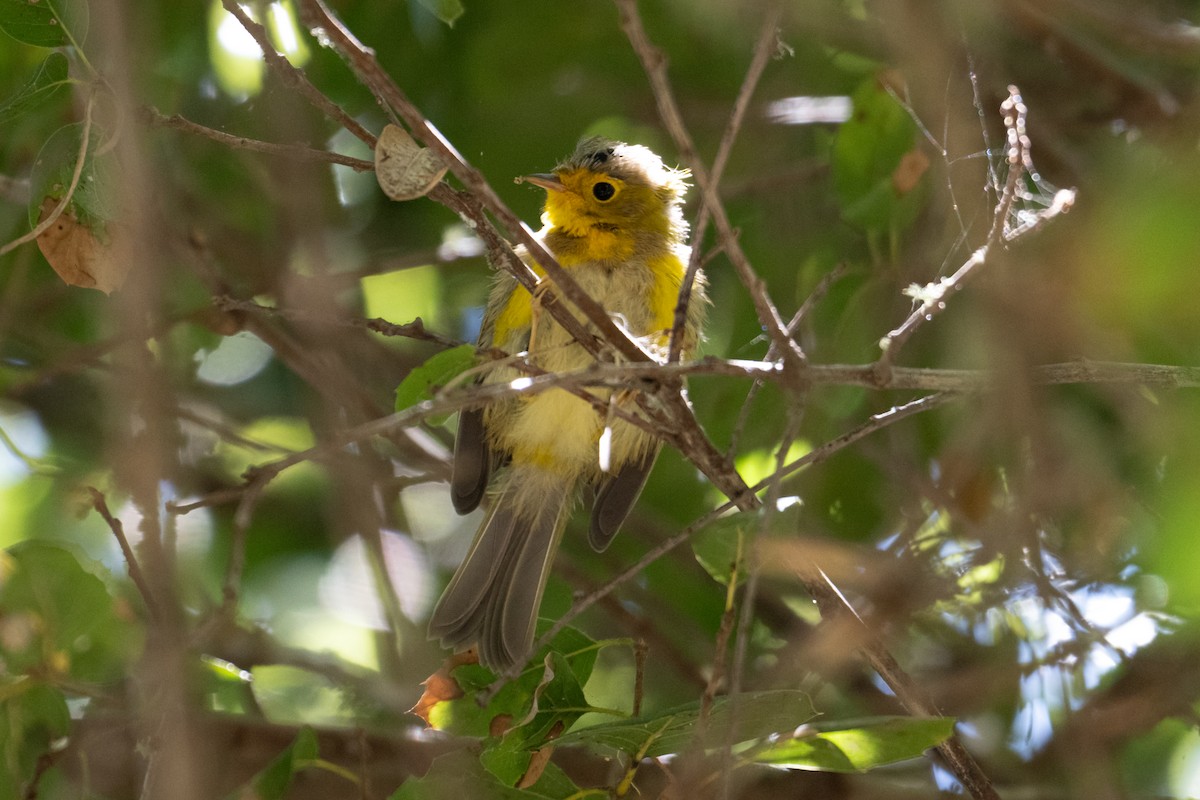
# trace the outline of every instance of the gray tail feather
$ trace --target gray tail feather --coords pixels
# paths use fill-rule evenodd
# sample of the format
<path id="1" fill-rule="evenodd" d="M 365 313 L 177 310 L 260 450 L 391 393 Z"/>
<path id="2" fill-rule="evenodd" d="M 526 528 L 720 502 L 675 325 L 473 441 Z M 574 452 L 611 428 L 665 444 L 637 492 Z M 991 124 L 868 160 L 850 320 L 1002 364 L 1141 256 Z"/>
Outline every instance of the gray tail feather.
<path id="1" fill-rule="evenodd" d="M 536 504 L 515 495 L 532 488 L 511 472 L 500 495 L 495 500 L 467 555 L 444 592 L 430 619 L 429 636 L 440 639 L 444 646 L 458 648 L 477 643 L 482 664 L 501 671 L 529 655 L 541 599 L 567 516 L 570 491 L 557 482 L 533 479 L 541 485 Z"/>

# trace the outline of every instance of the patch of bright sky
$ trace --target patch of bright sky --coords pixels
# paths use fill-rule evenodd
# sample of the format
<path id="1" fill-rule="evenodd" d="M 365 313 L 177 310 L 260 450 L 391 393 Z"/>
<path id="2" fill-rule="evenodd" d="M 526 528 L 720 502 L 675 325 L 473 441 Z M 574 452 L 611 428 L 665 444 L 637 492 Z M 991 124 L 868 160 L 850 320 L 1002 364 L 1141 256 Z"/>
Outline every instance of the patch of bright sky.
<path id="1" fill-rule="evenodd" d="M 217 84 L 228 94 L 243 101 L 261 90 L 265 65 L 262 58 L 262 52 L 257 43 L 236 18 L 223 9 L 220 0 L 213 0 L 209 13 L 210 36 L 210 57 Z M 272 43 L 293 65 L 300 66 L 307 61 L 310 51 L 301 34 L 292 5 L 287 1 L 271 3 L 268 7 L 266 25 Z M 252 6 L 242 4 L 242 8 L 253 20 L 256 15 Z"/>
<path id="2" fill-rule="evenodd" d="M 1077 707 L 1085 700 L 1084 693 L 1097 688 L 1105 675 L 1119 665 L 1117 651 L 1130 655 L 1153 640 L 1159 632 L 1159 624 L 1154 614 L 1138 610 L 1133 590 L 1125 586 L 1102 585 L 1084 587 L 1069 593 L 1069 598 L 1093 629 L 1106 632 L 1105 641 L 1091 644 L 1078 658 L 1040 666 L 1021 678 L 1022 704 L 1014 720 L 1009 743 L 1015 752 L 1027 758 L 1039 751 L 1053 735 L 1053 722 L 1064 710 Z M 1021 661 L 1029 663 L 1050 659 L 1057 648 L 1076 639 L 1078 631 L 1060 609 L 1047 607 L 1039 597 L 1028 597 L 1009 603 L 1009 611 L 1023 622 L 1030 634 L 1018 650 Z"/>
<path id="3" fill-rule="evenodd" d="M 35 413 L 21 406 L 6 402 L 0 402 L 0 487 L 11 485 L 31 474 L 26 459 L 39 459 L 45 456 L 48 445 L 48 439 L 39 419 Z"/>

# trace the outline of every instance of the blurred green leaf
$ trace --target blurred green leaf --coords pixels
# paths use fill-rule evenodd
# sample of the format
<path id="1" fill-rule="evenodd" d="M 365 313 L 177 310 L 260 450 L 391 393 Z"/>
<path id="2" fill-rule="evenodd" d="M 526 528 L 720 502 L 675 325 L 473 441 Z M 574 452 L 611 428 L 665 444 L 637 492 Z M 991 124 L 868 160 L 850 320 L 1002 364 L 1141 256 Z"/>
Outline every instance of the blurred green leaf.
<path id="1" fill-rule="evenodd" d="M 75 555 L 63 547 L 38 540 L 27 540 L 8 549 L 0 563 L 0 608 L 4 609 L 0 651 L 9 674 L 34 674 L 96 684 L 123 679 L 139 650 L 143 632 L 130 618 L 129 608 L 115 604 L 101 579 L 83 568 Z"/>
<path id="2" fill-rule="evenodd" d="M 698 561 L 715 581 L 727 586 L 736 565 L 738 584 L 744 581 L 747 575 L 745 550 L 750 534 L 758 532 L 786 537 L 795 535 L 800 528 L 800 515 L 802 507 L 797 497 L 780 498 L 777 510 L 770 513 L 765 526 L 763 517 L 765 510 L 738 512 L 721 517 L 701 529 L 691 540 L 693 551 Z"/>
<path id="3" fill-rule="evenodd" d="M 66 701 L 61 691 L 29 679 L 8 677 L 0 680 L 0 800 L 15 800 L 28 796 L 20 792 L 21 788 L 33 775 L 39 757 L 50 752 L 56 742 L 69 734 L 70 716 Z"/>
<path id="4" fill-rule="evenodd" d="M 0 0 L 0 29 L 13 38 L 24 43 L 44 47 L 80 46 L 85 41 L 88 25 L 88 6 L 84 0 L 40 0 L 36 3 L 25 0 Z"/>
<path id="5" fill-rule="evenodd" d="M 352 723 L 355 714 L 345 687 L 316 672 L 284 664 L 265 664 L 253 667 L 251 671 L 254 677 L 251 685 L 260 711 L 271 721 L 278 724 L 305 724 L 344 725 Z"/>
<path id="6" fill-rule="evenodd" d="M 748 525 L 756 524 L 757 515 L 750 513 L 738 513 L 717 520 L 700 531 L 691 539 L 692 548 L 697 560 L 715 581 L 723 585 L 727 585 L 736 568 L 736 580 L 739 585 L 746 577 L 745 550 Z"/>
<path id="7" fill-rule="evenodd" d="M 424 401 L 432 399 L 435 394 L 455 377 L 475 365 L 478 359 L 473 345 L 465 344 L 437 353 L 410 372 L 397 387 L 395 394 L 395 411 L 402 411 Z"/>
<path id="8" fill-rule="evenodd" d="M 571 795 L 543 793 L 538 787 L 524 790 L 505 785 L 483 767 L 476 755 L 464 748 L 435 758 L 427 774 L 419 778 L 410 778 L 401 785 L 399 789 L 389 796 L 389 800 L 464 800 L 468 798 L 476 798 L 493 800 L 563 800 Z"/>
<path id="9" fill-rule="evenodd" d="M 560 745 L 580 744 L 616 750 L 638 758 L 650 758 L 683 751 L 698 744 L 708 748 L 719 746 L 729 739 L 735 744 L 763 738 L 778 733 L 791 731 L 815 717 L 816 712 L 806 694 L 798 691 L 780 690 L 742 694 L 736 698 L 719 697 L 714 702 L 704 731 L 700 727 L 700 702 L 696 702 L 652 715 L 619 722 L 607 723 L 568 733 L 558 739 Z M 701 732 L 705 737 L 696 741 Z"/>
<path id="10" fill-rule="evenodd" d="M 0 105 L 0 126 L 49 100 L 59 89 L 69 84 L 67 59 L 62 53 L 54 52 L 49 55 L 37 68 L 30 80 L 17 92 Z"/>
<path id="11" fill-rule="evenodd" d="M 120 177 L 114 154 L 95 157 L 95 150 L 100 144 L 103 134 L 98 126 L 92 125 L 83 167 L 68 208 L 80 222 L 85 225 L 102 241 L 108 240 L 104 223 L 117 218 L 115 186 Z M 81 149 L 84 126 L 82 122 L 61 127 L 51 135 L 39 152 L 31 172 L 29 216 L 30 226 L 36 225 L 42 212 L 42 202 L 44 198 L 61 199 L 70 187 Z"/>
<path id="12" fill-rule="evenodd" d="M 436 266 L 421 266 L 364 276 L 360 281 L 365 316 L 382 318 L 391 321 L 408 322 L 419 318 L 430 327 L 438 328 L 445 310 L 443 295 L 443 277 L 441 268 Z"/>
<path id="13" fill-rule="evenodd" d="M 311 764 L 318 756 L 318 744 L 316 735 L 312 728 L 304 726 L 298 732 L 295 740 L 266 767 L 250 780 L 246 786 L 230 794 L 228 800 L 239 800 L 246 797 L 252 797 L 256 800 L 283 800 L 296 774 Z"/>
<path id="14" fill-rule="evenodd" d="M 917 128 L 909 114 L 892 95 L 885 90 L 876 76 L 861 85 L 853 96 L 853 116 L 839 127 L 832 154 L 835 187 L 845 220 L 869 231 L 882 231 L 905 228 L 912 223 L 923 202 L 922 177 L 927 162 L 917 147 Z"/>
<path id="15" fill-rule="evenodd" d="M 956 719 L 948 718 L 879 717 L 866 720 L 818 724 L 815 733 L 807 733 L 755 753 L 753 757 L 754 762 L 832 772 L 860 772 L 896 762 L 919 757 L 927 750 L 943 742 L 953 734 Z"/>
<path id="16" fill-rule="evenodd" d="M 416 0 L 420 5 L 432 13 L 441 21 L 452 27 L 464 12 L 464 8 L 460 0 Z"/>

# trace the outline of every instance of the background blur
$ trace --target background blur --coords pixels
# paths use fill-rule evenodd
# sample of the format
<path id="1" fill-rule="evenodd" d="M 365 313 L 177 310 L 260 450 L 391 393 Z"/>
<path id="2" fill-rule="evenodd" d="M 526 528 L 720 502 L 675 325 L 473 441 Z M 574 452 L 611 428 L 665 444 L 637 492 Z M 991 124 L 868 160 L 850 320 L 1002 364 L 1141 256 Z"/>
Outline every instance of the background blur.
<path id="1" fill-rule="evenodd" d="M 42 798 L 136 796 L 134 754 L 150 707 L 174 704 L 197 718 L 183 768 L 228 791 L 285 747 L 298 723 L 323 726 L 322 756 L 375 770 L 372 796 L 385 796 L 430 758 L 407 711 L 446 654 L 424 638 L 427 614 L 480 520 L 453 514 L 446 485 L 453 415 L 348 448 L 329 447 L 246 496 L 242 473 L 391 413 L 399 381 L 446 345 L 474 340 L 491 272 L 469 227 L 433 201 L 389 202 L 368 172 L 241 149 L 163 122 L 173 114 L 224 134 L 372 158 L 368 149 L 265 68 L 255 44 L 217 2 L 105 4 L 105 10 L 63 3 L 79 48 L 30 45 L 23 4 L 0 4 L 1 88 L 0 243 L 28 233 L 43 199 L 69 182 L 85 117 L 94 120 L 78 215 L 108 251 L 130 271 L 112 294 L 64 283 L 33 243 L 0 255 L 0 545 L 10 550 L 2 592 L 0 647 L 8 687 L 3 767 L 16 785 L 41 770 Z M 792 519 L 795 552 L 818 546 L 847 564 L 842 589 L 962 735 L 1002 794 L 1065 797 L 1200 795 L 1195 609 L 1200 597 L 1200 392 L 1120 384 L 1035 385 L 1030 366 L 1080 359 L 1196 366 L 1200 349 L 1200 96 L 1200 3 L 1182 0 L 988 0 L 984 2 L 824 0 L 783 3 L 778 47 L 757 88 L 719 188 L 743 247 L 786 320 L 836 267 L 845 270 L 806 316 L 799 338 L 813 363 L 868 364 L 913 305 L 901 290 L 951 274 L 988 236 L 1004 132 L 997 107 L 1014 83 L 1027 103 L 1037 180 L 1026 180 L 1013 219 L 1044 209 L 1060 186 L 1079 190 L 1075 209 L 1001 253 L 904 348 L 900 366 L 985 370 L 996 387 L 890 427 L 783 482 L 782 493 L 802 499 Z M 543 193 L 511 178 L 551 168 L 586 133 L 643 143 L 677 163 L 645 76 L 609 2 L 514 4 L 468 0 L 451 27 L 417 1 L 337 0 L 331 8 L 520 217 L 536 227 Z M 726 591 L 682 546 L 575 621 L 592 638 L 641 637 L 649 644 L 644 706 L 659 709 L 699 698 L 712 671 Z M 767 569 L 757 592 L 742 686 L 804 688 L 828 720 L 901 712 L 848 646 L 814 635 L 815 612 L 796 576 Z M 711 162 L 753 52 L 765 9 L 757 3 L 657 0 L 640 5 L 701 156 Z M 724 500 L 691 464 L 666 450 L 622 536 L 601 556 L 587 548 L 580 513 L 569 530 L 541 612 L 549 618 Z M 692 379 L 689 392 L 704 430 L 751 484 L 771 473 L 796 398 L 729 376 Z M 338 56 L 305 29 L 289 1 L 249 6 L 315 86 L 372 133 L 388 120 Z M 768 344 L 729 262 L 719 253 L 706 266 L 713 303 L 704 354 L 760 360 Z M 920 393 L 817 385 L 805 396 L 795 456 Z M 797 775 L 791 789 L 829 797 L 926 796 L 953 783 L 937 763 L 919 760 L 861 776 Z M 635 668 L 629 646 L 605 647 L 586 691 L 593 706 L 631 709 Z M 138 552 L 169 625 L 153 626 L 90 487 L 97 488 Z M 365 319 L 422 320 L 429 337 L 381 336 Z M 383 767 L 350 746 L 368 734 Z M 38 759 L 65 736 L 67 756 Z"/>

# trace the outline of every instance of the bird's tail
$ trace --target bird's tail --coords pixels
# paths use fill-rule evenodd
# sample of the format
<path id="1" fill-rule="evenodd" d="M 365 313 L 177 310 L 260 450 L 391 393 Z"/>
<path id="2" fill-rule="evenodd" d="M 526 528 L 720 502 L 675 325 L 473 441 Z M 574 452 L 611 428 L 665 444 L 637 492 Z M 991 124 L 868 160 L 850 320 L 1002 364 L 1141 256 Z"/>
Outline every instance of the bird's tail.
<path id="1" fill-rule="evenodd" d="M 573 486 L 555 474 L 534 466 L 513 464 L 500 479 L 501 489 L 492 499 L 491 508 L 468 553 L 435 607 L 429 626 L 430 637 L 440 639 L 444 646 L 456 648 L 477 643 L 482 664 L 501 671 L 529 655 L 539 606 L 558 545 L 569 514 Z"/>

